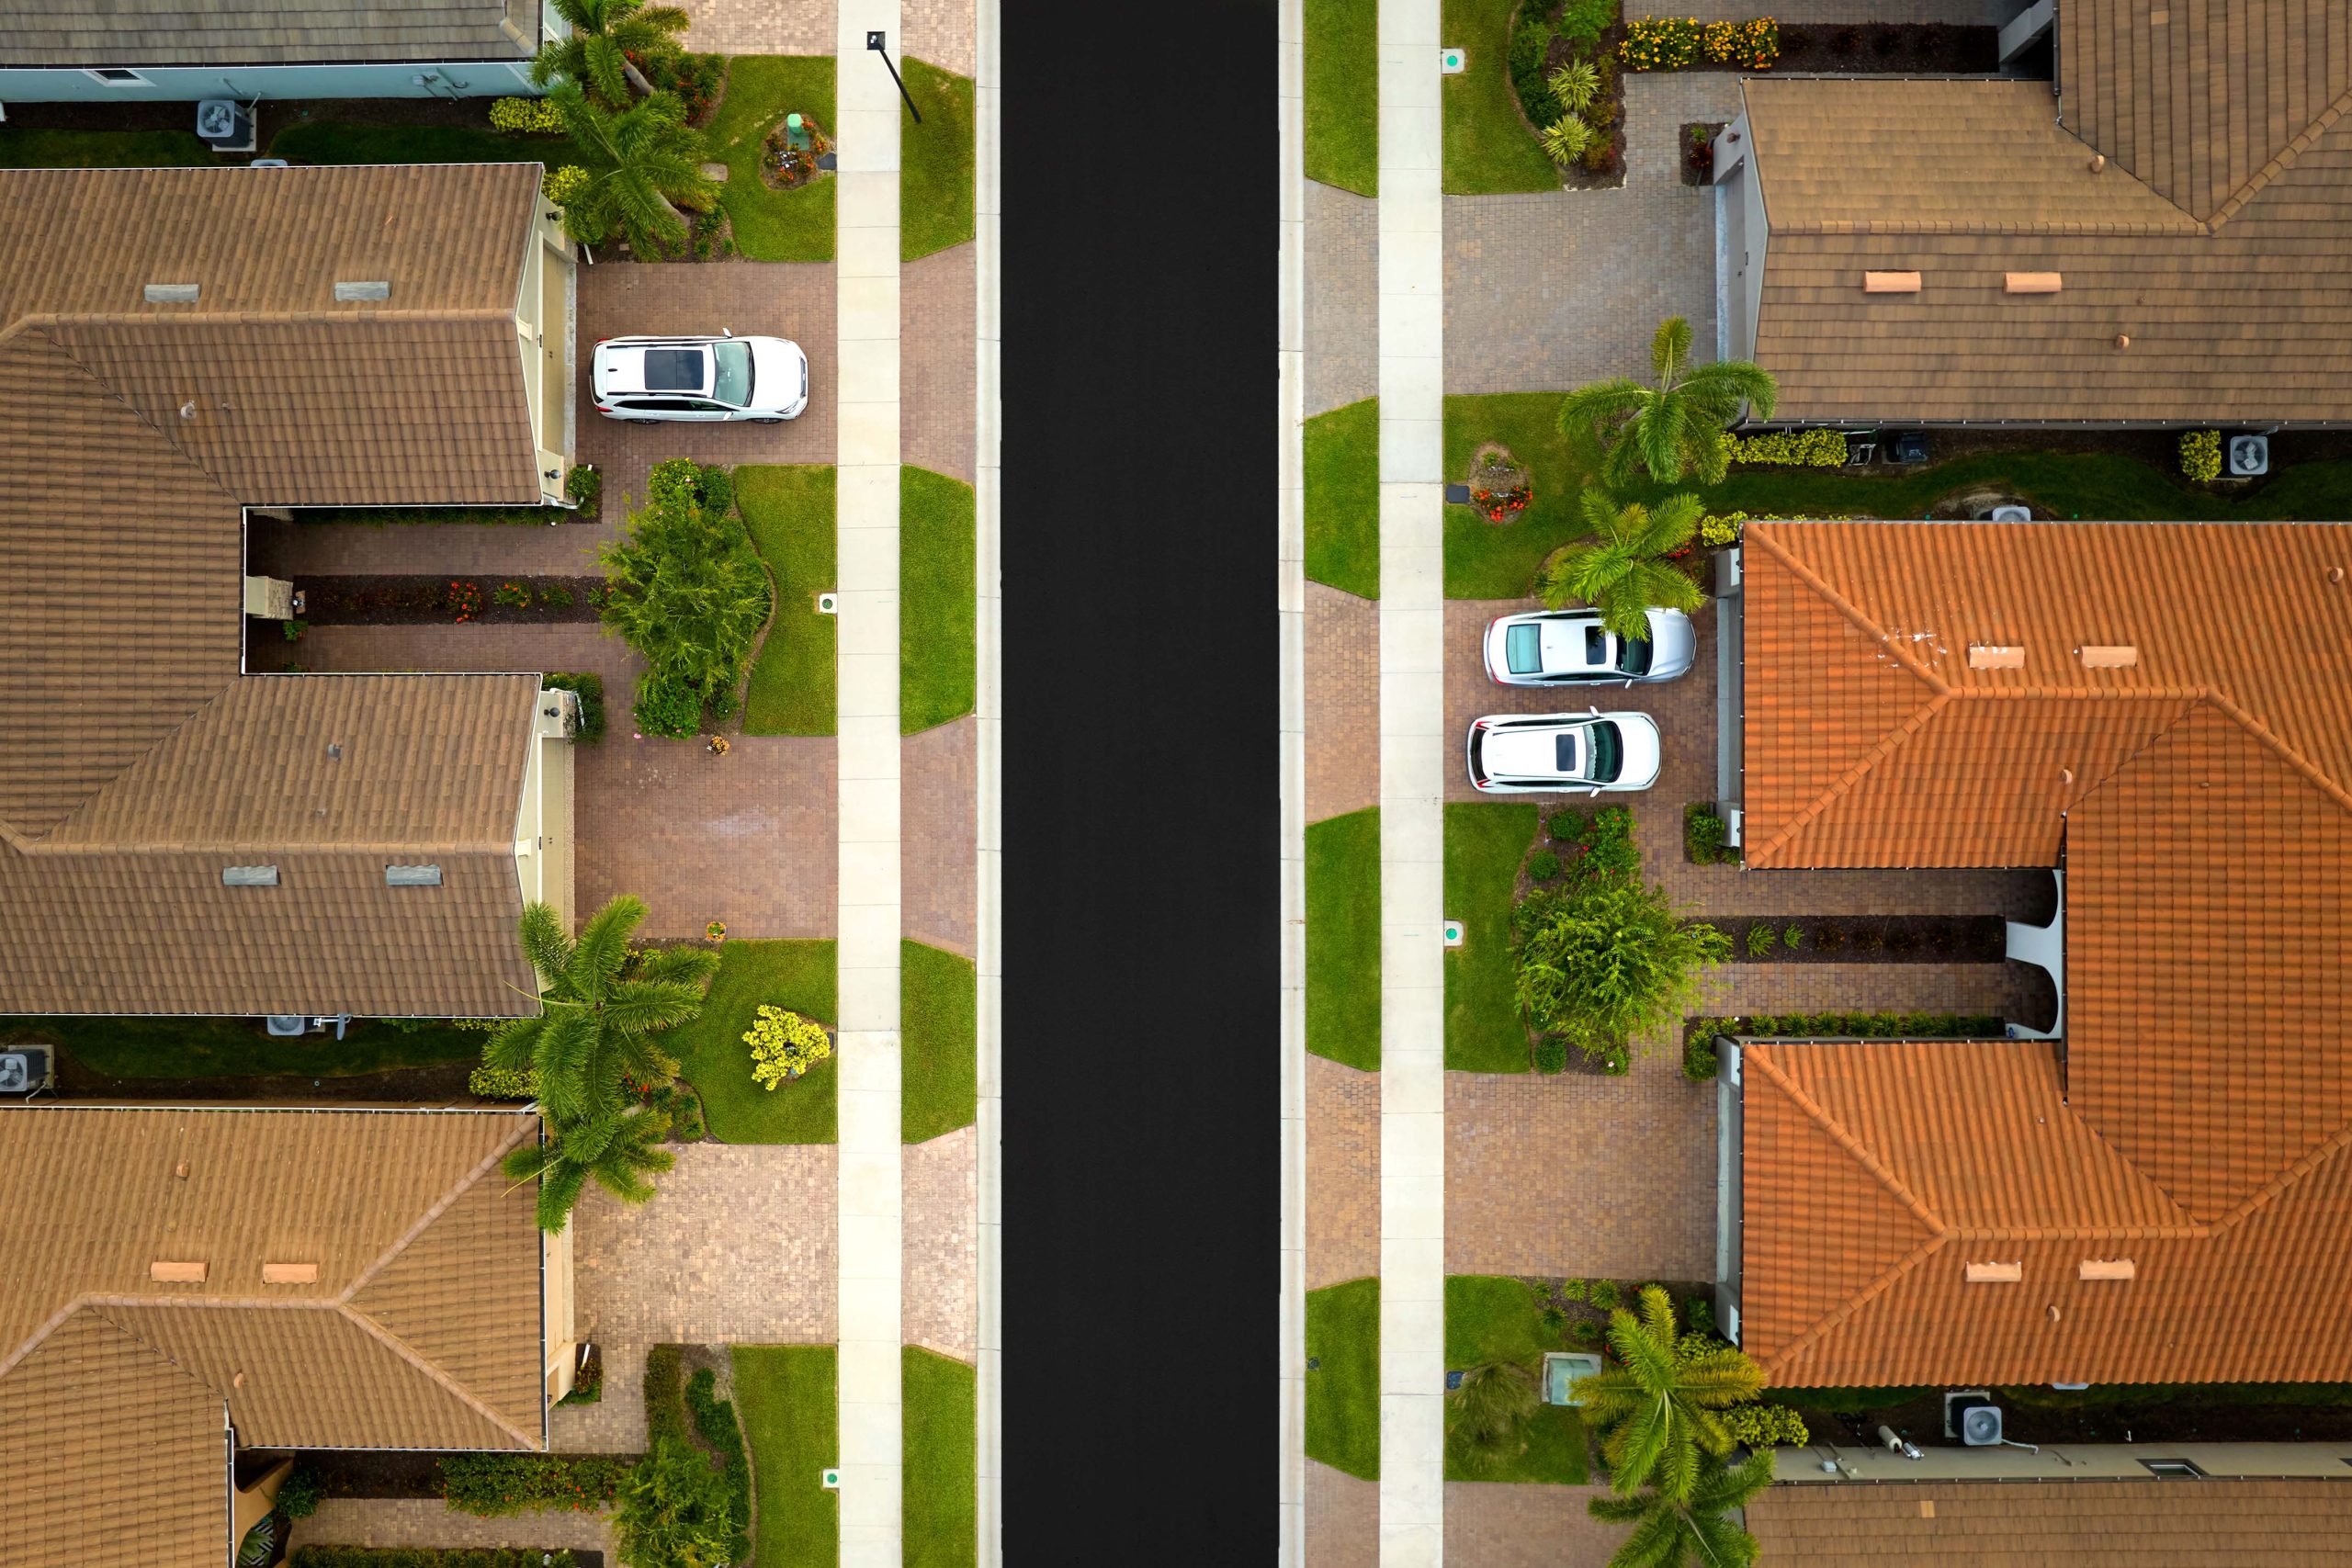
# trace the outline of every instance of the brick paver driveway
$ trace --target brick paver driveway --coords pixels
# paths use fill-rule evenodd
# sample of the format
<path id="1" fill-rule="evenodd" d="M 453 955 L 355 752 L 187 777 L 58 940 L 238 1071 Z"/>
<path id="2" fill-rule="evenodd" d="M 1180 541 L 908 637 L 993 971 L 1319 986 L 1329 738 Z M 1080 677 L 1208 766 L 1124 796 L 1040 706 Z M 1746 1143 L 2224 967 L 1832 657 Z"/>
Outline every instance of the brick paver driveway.
<path id="1" fill-rule="evenodd" d="M 1380 1272 L 1380 1077 L 1310 1055 L 1306 1058 L 1306 1288 L 1313 1290 Z"/>
<path id="2" fill-rule="evenodd" d="M 1624 1537 L 1623 1527 L 1602 1525 L 1591 1519 L 1586 1508 L 1589 1498 L 1606 1494 L 1606 1487 L 1448 1482 L 1444 1488 L 1444 1560 L 1450 1568 L 1602 1568 Z"/>
<path id="3" fill-rule="evenodd" d="M 1306 1461 L 1305 1552 L 1307 1568 L 1379 1568 L 1379 1485 L 1311 1460 Z"/>
<path id="4" fill-rule="evenodd" d="M 968 1126 L 920 1144 L 905 1145 L 902 1157 L 902 1333 L 903 1340 L 970 1363 L 977 1358 L 978 1133 Z"/>
<path id="5" fill-rule="evenodd" d="M 1311 581 L 1305 585 L 1304 654 L 1306 763 L 1305 811 L 1310 822 L 1374 806 L 1379 798 L 1379 626 L 1377 603 Z"/>
<path id="6" fill-rule="evenodd" d="M 1305 183 L 1305 362 L 1304 412 L 1309 417 L 1378 394 L 1377 202 L 1350 191 L 1309 181 Z"/>

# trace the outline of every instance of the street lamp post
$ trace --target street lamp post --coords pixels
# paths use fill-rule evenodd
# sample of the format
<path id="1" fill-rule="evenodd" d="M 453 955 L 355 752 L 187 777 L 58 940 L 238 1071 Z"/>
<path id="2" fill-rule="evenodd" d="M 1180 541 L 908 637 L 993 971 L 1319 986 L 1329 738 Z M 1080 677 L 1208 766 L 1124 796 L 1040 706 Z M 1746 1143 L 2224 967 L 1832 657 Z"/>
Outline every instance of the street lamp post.
<path id="1" fill-rule="evenodd" d="M 866 32 L 867 50 L 880 54 L 884 63 L 899 88 L 909 110 L 917 125 L 922 124 L 922 117 L 906 88 L 903 80 L 887 52 L 887 36 L 885 31 L 876 29 Z"/>

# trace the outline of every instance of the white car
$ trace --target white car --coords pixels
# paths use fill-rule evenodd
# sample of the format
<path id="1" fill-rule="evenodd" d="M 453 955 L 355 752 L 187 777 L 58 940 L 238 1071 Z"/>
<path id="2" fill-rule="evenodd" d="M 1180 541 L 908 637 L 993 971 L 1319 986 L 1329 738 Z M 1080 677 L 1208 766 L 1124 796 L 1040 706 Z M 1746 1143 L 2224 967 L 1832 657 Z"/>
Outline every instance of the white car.
<path id="1" fill-rule="evenodd" d="M 591 386 L 597 412 L 630 423 L 744 421 L 775 423 L 798 416 L 807 407 L 809 389 L 809 363 L 800 347 L 786 339 L 755 336 L 735 337 L 724 331 L 718 338 L 631 336 L 600 340 L 593 352 Z"/>
<path id="2" fill-rule="evenodd" d="M 1648 609 L 1649 637 L 1645 639 L 1621 638 L 1602 626 L 1599 612 L 1590 609 L 1533 612 L 1498 618 L 1489 625 L 1483 644 L 1486 667 L 1490 679 L 1506 686 L 1616 682 L 1627 685 L 1661 682 L 1686 674 L 1695 659 L 1696 633 L 1688 616 L 1679 610 L 1655 607 Z"/>
<path id="3" fill-rule="evenodd" d="M 1468 776 L 1476 790 L 1492 793 L 1566 792 L 1582 790 L 1589 794 L 1645 790 L 1657 781 L 1662 756 L 1656 723 L 1645 713 L 1589 710 L 1582 716 L 1489 716 L 1475 720 L 1467 737 Z"/>

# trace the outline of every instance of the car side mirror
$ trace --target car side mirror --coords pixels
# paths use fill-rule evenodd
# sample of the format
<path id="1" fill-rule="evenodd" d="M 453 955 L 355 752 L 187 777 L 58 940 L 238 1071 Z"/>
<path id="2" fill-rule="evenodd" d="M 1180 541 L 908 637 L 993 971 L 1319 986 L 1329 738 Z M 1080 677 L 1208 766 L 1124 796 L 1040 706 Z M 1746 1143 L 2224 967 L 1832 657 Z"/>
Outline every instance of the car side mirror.
<path id="1" fill-rule="evenodd" d="M 731 338 L 731 328 L 722 327 L 722 336 Z"/>
<path id="2" fill-rule="evenodd" d="M 1597 706 L 1589 706 L 1588 713 L 1589 716 L 1600 717 Z"/>
<path id="3" fill-rule="evenodd" d="M 1597 785 L 1588 790 L 1589 796 L 1593 797 L 1597 797 L 1601 791 Z"/>

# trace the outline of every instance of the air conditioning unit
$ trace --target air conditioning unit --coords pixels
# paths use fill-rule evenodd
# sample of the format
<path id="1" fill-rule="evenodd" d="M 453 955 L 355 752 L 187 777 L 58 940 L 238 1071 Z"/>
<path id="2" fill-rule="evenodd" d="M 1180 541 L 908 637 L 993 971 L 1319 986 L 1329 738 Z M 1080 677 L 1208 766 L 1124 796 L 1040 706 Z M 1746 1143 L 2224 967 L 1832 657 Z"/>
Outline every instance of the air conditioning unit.
<path id="1" fill-rule="evenodd" d="M 214 152 L 254 152 L 256 146 L 254 116 L 249 107 L 233 99 L 206 99 L 198 103 L 197 133 Z"/>
<path id="2" fill-rule="evenodd" d="M 1943 1396 L 1943 1436 L 1948 1439 L 1958 1439 L 1970 1446 L 1993 1446 L 2000 1441 L 2001 1411 L 1992 1402 L 1989 1390 L 1947 1392 Z M 1970 1418 L 1978 1412 L 1989 1412 L 1991 1431 L 1989 1436 L 1973 1435 L 1983 1431 L 1984 1424 L 1981 1419 L 1972 1426 Z"/>
<path id="3" fill-rule="evenodd" d="M 2268 466 L 2268 437 L 2261 434 L 2241 434 L 2229 437 L 2227 445 L 2227 471 L 2231 477 L 2255 477 L 2267 474 Z"/>
<path id="4" fill-rule="evenodd" d="M 1966 1408 L 1961 1414 L 1961 1436 L 1963 1446 L 1975 1447 L 1998 1446 L 2003 1442 L 2003 1413 L 1999 1406 L 1990 1404 L 1977 1404 Z"/>

